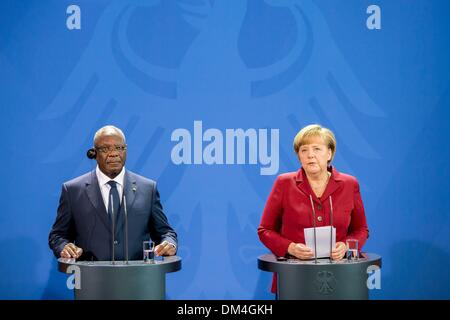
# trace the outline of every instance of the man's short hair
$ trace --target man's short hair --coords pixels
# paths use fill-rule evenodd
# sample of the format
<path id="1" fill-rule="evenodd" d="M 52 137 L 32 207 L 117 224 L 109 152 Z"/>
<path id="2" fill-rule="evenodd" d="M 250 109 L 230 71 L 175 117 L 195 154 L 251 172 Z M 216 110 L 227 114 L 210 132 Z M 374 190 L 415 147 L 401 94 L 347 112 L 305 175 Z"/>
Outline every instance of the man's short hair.
<path id="1" fill-rule="evenodd" d="M 125 136 L 121 129 L 118 128 L 112 125 L 107 125 L 101 128 L 95 133 L 93 141 L 95 147 L 97 140 L 101 137 L 99 136 L 117 135 L 121 137 L 123 140 L 125 144 L 126 142 Z"/>

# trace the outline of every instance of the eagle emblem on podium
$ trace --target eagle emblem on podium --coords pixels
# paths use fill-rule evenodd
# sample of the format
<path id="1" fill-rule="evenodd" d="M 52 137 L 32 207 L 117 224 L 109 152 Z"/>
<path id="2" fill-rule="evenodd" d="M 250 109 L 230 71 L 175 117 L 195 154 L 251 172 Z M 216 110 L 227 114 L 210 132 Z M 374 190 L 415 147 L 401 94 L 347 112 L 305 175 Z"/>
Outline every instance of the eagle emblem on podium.
<path id="1" fill-rule="evenodd" d="M 336 283 L 336 279 L 333 273 L 329 271 L 321 271 L 317 273 L 316 280 L 316 284 L 317 290 L 320 294 L 327 295 L 331 294 L 335 291 Z"/>

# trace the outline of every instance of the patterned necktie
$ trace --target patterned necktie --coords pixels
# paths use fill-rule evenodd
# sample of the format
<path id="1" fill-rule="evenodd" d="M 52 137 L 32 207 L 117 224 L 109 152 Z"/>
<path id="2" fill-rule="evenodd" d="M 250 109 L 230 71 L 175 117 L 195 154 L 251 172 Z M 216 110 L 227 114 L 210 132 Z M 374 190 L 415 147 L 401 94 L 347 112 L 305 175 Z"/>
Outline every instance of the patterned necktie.
<path id="1" fill-rule="evenodd" d="M 120 202 L 119 194 L 117 188 L 117 184 L 115 181 L 111 180 L 107 183 L 111 186 L 108 201 L 108 215 L 111 221 L 112 213 L 112 209 L 114 209 L 114 216 L 117 218 L 119 212 Z M 111 201 L 111 196 L 112 198 L 112 204 Z"/>

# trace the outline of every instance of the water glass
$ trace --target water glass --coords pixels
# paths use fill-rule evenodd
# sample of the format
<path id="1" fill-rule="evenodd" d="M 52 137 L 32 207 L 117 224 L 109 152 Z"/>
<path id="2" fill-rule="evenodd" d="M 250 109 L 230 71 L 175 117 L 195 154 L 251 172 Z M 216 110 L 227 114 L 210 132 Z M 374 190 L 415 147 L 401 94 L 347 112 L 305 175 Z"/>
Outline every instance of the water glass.
<path id="1" fill-rule="evenodd" d="M 357 260 L 359 259 L 359 255 L 358 240 L 354 239 L 347 239 L 346 243 L 347 249 L 347 259 L 350 260 Z"/>
<path id="2" fill-rule="evenodd" d="M 152 241 L 143 241 L 143 259 L 145 263 L 154 263 L 154 255 L 155 243 Z"/>

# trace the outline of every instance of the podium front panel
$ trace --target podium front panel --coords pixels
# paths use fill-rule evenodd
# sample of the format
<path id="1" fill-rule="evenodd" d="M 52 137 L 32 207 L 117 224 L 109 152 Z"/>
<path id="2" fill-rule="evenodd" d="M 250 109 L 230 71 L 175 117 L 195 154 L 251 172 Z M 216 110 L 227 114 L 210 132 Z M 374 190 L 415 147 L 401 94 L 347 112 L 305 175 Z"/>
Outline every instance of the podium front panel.
<path id="1" fill-rule="evenodd" d="M 284 261 L 278 261 L 273 254 L 269 254 L 263 255 L 258 258 L 258 266 L 261 270 L 273 272 L 277 273 L 277 295 L 279 300 L 337 300 L 341 299 L 358 300 L 367 300 L 369 297 L 369 290 L 367 285 L 368 273 L 368 267 L 375 266 L 381 268 L 381 257 L 377 255 L 369 253 L 364 253 L 362 257 L 356 261 L 350 261 L 344 260 L 337 262 L 330 262 L 329 259 L 318 259 L 317 265 L 314 260 L 303 261 L 296 259 L 288 259 Z"/>
<path id="2" fill-rule="evenodd" d="M 164 260 L 156 260 L 154 264 L 149 264 L 142 261 L 129 261 L 127 265 L 124 261 L 118 261 L 113 264 L 109 261 L 78 261 L 76 262 L 72 259 L 59 259 L 59 271 L 66 273 L 79 273 L 79 288 L 75 287 L 74 291 L 76 300 L 125 300 L 129 299 L 136 300 L 161 300 L 165 299 L 165 274 L 169 272 L 174 272 L 181 269 L 181 259 L 178 257 L 165 257 Z"/>

